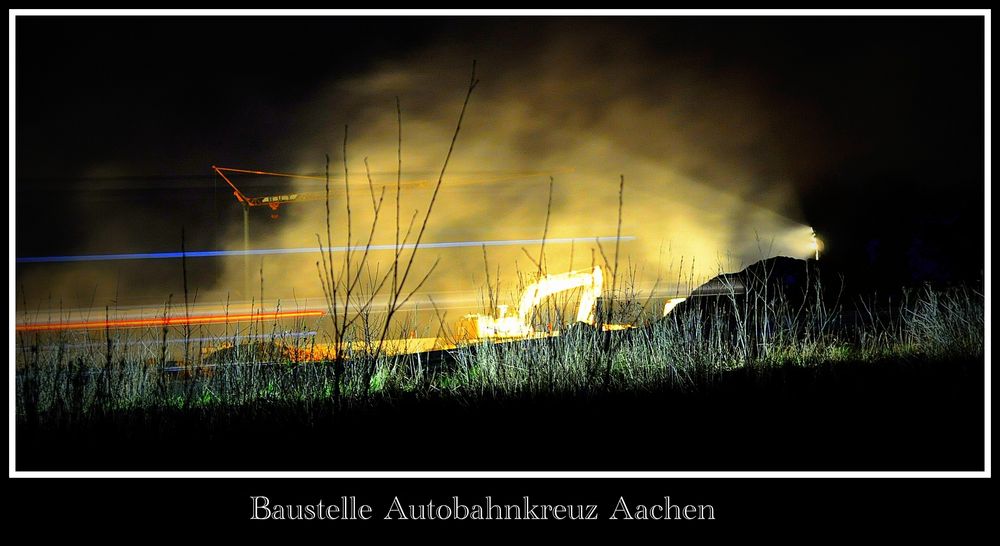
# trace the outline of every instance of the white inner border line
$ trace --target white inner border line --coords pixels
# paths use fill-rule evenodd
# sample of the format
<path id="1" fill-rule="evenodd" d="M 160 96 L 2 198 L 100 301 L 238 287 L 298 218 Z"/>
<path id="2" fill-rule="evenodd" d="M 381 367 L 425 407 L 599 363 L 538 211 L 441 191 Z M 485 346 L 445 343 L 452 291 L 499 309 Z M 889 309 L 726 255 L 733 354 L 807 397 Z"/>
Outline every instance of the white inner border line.
<path id="1" fill-rule="evenodd" d="M 387 10 L 365 9 L 341 10 L 267 10 L 259 9 L 225 10 L 162 9 L 156 10 L 67 9 L 61 10 L 9 9 L 8 21 L 9 123 L 8 153 L 9 173 L 8 193 L 9 245 L 9 362 L 15 362 L 15 233 L 16 81 L 16 17 L 20 15 L 137 15 L 146 16 L 169 15 L 271 15 L 405 16 L 416 15 L 431 16 L 450 15 L 485 16 L 489 15 L 562 16 L 661 16 L 665 15 L 818 16 L 862 15 L 871 16 L 982 16 L 984 20 L 985 163 L 984 167 L 985 203 L 985 345 L 984 349 L 985 367 L 984 471 L 963 472 L 829 471 L 704 472 L 658 471 L 640 472 L 626 471 L 567 472 L 471 471 L 411 472 L 349 471 L 327 472 L 215 472 L 188 471 L 170 472 L 50 472 L 16 471 L 15 426 L 15 387 L 14 366 L 9 366 L 8 395 L 9 419 L 9 477 L 171 478 L 176 477 L 271 478 L 294 477 L 341 478 L 642 478 L 805 478 L 894 478 L 926 477 L 931 478 L 991 477 L 991 271 L 990 258 L 991 238 L 990 193 L 991 177 L 991 9 L 921 9 L 899 10 L 820 9 L 709 10 L 705 9 L 673 10 L 609 10 L 587 9 L 565 10 L 441 10 Z"/>

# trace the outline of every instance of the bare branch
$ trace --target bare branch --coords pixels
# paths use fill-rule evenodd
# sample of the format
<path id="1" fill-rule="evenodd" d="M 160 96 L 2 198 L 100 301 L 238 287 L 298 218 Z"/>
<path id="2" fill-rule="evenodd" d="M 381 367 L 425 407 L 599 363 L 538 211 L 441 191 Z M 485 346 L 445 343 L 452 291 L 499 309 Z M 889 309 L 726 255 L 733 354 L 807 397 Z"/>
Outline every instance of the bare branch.
<path id="1" fill-rule="evenodd" d="M 538 261 L 537 263 L 525 247 L 521 247 L 521 249 L 524 254 L 529 260 L 538 270 L 539 277 L 541 274 L 541 266 Z"/>
<path id="2" fill-rule="evenodd" d="M 554 181 L 554 177 L 550 176 L 549 179 L 549 188 L 546 215 L 539 257 L 537 264 L 538 268 L 538 276 L 541 277 L 544 272 L 544 251 L 548 232 L 551 213 L 552 200 Z"/>
<path id="3" fill-rule="evenodd" d="M 400 285 L 405 285 L 406 280 L 410 271 L 417 251 L 424 235 L 428 221 L 432 211 L 442 184 L 445 173 L 457 140 L 468 104 L 472 94 L 479 81 L 476 77 L 476 62 L 473 60 L 472 70 L 469 84 L 453 137 L 450 144 L 430 201 L 408 262 L 404 270 L 400 283 Z"/>

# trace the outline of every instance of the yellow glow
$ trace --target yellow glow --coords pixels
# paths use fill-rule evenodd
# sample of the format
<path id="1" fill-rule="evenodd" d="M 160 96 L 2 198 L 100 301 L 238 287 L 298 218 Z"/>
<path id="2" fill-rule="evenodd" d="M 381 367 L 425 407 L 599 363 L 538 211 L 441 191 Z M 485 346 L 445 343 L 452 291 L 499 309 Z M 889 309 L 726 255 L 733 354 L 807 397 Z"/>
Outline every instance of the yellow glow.
<path id="1" fill-rule="evenodd" d="M 687 299 L 686 297 L 679 297 L 677 298 L 673 298 L 667 301 L 664 307 L 663 316 L 667 315 L 679 304 Z"/>
<path id="2" fill-rule="evenodd" d="M 416 337 L 396 339 L 386 339 L 381 348 L 381 354 L 390 356 L 394 355 L 423 353 L 436 350 L 451 349 L 455 346 L 440 338 Z M 284 357 L 295 362 L 313 362 L 335 360 L 338 351 L 333 343 L 318 343 L 307 346 L 295 346 L 282 343 L 278 345 Z M 371 354 L 376 350 L 375 345 L 362 341 L 349 342 L 345 342 L 340 345 L 343 356 L 348 359 L 354 355 Z"/>
<path id="3" fill-rule="evenodd" d="M 634 326 L 631 324 L 603 324 L 601 328 L 605 331 L 617 331 L 629 329 Z"/>

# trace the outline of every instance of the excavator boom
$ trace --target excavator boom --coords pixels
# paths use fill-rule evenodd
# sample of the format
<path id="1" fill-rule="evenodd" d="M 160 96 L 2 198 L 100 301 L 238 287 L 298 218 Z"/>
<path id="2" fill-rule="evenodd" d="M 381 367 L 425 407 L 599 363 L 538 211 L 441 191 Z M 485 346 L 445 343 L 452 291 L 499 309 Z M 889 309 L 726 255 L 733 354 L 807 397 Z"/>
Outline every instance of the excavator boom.
<path id="1" fill-rule="evenodd" d="M 497 316 L 474 314 L 465 315 L 460 323 L 459 336 L 469 340 L 476 339 L 496 338 L 505 339 L 530 337 L 536 334 L 531 323 L 532 313 L 546 298 L 556 294 L 582 288 L 576 321 L 590 324 L 594 324 L 597 300 L 601 295 L 603 287 L 603 274 L 600 266 L 595 266 L 592 270 L 571 272 L 553 275 L 545 275 L 525 289 L 520 300 L 517 315 L 507 315 L 507 305 L 501 305 Z"/>
<path id="2" fill-rule="evenodd" d="M 577 316 L 577 322 L 593 323 L 593 317 L 596 300 L 600 297 L 603 284 L 603 275 L 600 267 L 596 265 L 592 271 L 571 272 L 545 276 L 526 288 L 522 296 L 519 307 L 519 317 L 522 323 L 528 324 L 533 309 L 537 306 L 546 298 L 555 294 L 580 288 L 583 290 Z"/>

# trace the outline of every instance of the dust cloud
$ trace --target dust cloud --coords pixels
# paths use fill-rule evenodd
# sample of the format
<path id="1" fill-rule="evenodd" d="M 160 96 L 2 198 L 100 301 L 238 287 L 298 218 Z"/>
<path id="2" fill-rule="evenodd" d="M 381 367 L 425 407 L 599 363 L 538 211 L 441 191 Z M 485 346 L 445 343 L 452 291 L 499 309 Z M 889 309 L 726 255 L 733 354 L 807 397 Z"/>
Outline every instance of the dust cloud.
<path id="1" fill-rule="evenodd" d="M 809 257 L 811 228 L 796 220 L 800 214 L 778 133 L 785 130 L 795 112 L 774 107 L 765 87 L 748 74 L 715 68 L 695 55 L 651 61 L 642 40 L 560 29 L 549 39 L 521 47 L 524 55 L 512 55 L 500 44 L 476 50 L 480 83 L 474 92 L 422 242 L 469 242 L 469 248 L 421 249 L 410 280 L 419 279 L 435 260 L 441 260 L 421 291 L 445 308 L 480 308 L 480 295 L 488 280 L 511 300 L 518 287 L 537 272 L 541 246 L 526 243 L 480 248 L 475 241 L 541 240 L 549 217 L 543 268 L 551 273 L 602 265 L 614 269 L 620 177 L 624 178 L 618 284 L 675 295 L 709 277 L 773 255 Z M 448 44 L 383 63 L 365 75 L 329 84 L 295 114 L 301 132 L 277 143 L 296 157 L 286 167 L 297 173 L 323 173 L 325 152 L 330 154 L 332 245 L 366 245 L 379 198 L 383 199 L 372 243 L 391 246 L 395 240 L 396 176 L 398 136 L 396 97 L 400 99 L 402 120 L 401 231 L 405 233 L 411 217 L 417 218 L 408 242 L 414 241 L 447 151 L 469 79 L 470 49 L 462 44 Z M 326 245 L 325 206 L 316 202 L 286 205 L 299 208 L 277 229 L 253 242 L 259 248 L 316 247 L 318 233 Z M 279 258 L 282 290 L 316 294 L 319 289 L 315 254 Z M 367 256 L 373 271 L 386 272 L 394 253 L 382 250 Z M 291 192 L 322 192 L 325 184 L 318 179 L 288 182 Z M 224 279 L 242 279 L 242 265 L 233 261 Z M 347 124 L 347 188 L 344 184 L 344 129 Z M 352 233 L 348 241 L 346 214 L 349 192 Z M 553 181 L 550 212 L 548 206 L 550 176 Z M 369 189 L 365 158 L 373 176 Z"/>
<path id="2" fill-rule="evenodd" d="M 804 159 L 792 143 L 808 139 L 799 120 L 809 109 L 782 101 L 763 76 L 692 46 L 674 54 L 655 48 L 650 32 L 612 24 L 578 20 L 535 24 L 469 37 L 469 33 L 377 63 L 359 75 L 331 75 L 329 82 L 293 106 L 261 115 L 282 118 L 287 131 L 265 135 L 246 133 L 248 139 L 268 138 L 272 157 L 288 158 L 281 164 L 228 166 L 296 173 L 324 173 L 325 154 L 330 156 L 331 244 L 337 246 L 393 245 L 396 240 L 397 96 L 402 118 L 402 172 L 398 201 L 400 238 L 411 244 L 419 232 L 454 131 L 469 79 L 471 60 L 476 59 L 479 78 L 421 242 L 464 242 L 466 247 L 419 249 L 406 285 L 411 289 L 436 265 L 412 302 L 453 319 L 468 311 L 483 311 L 488 284 L 499 294 L 500 303 L 514 303 L 520 286 L 538 272 L 542 246 L 529 241 L 546 238 L 542 268 L 550 274 L 602 265 L 610 276 L 618 263 L 617 286 L 668 296 L 681 294 L 709 277 L 776 254 L 804 258 L 811 255 L 811 229 L 803 223 L 795 187 L 795 171 Z M 168 292 L 181 300 L 180 265 L 154 261 L 19 267 L 20 285 L 33 297 L 49 297 L 49 302 L 28 301 L 25 308 L 43 308 L 66 299 L 84 307 L 99 307 L 141 295 L 151 307 L 161 306 Z M 243 259 L 188 259 L 189 284 L 202 303 L 259 299 L 288 306 L 323 307 L 315 253 L 252 256 L 249 293 Z M 252 249 L 307 248 L 326 243 L 326 206 L 318 200 L 284 205 L 270 218 L 266 207 L 255 208 L 251 220 Z M 232 177 L 248 194 L 324 192 L 323 180 L 262 179 L 251 175 Z M 229 221 L 190 227 L 188 232 L 210 233 L 217 248 L 242 249 L 242 224 Z M 376 250 L 367 255 L 360 290 L 370 289 L 393 266 L 392 250 Z M 130 226 L 107 225 L 106 232 L 157 235 L 145 228 L 142 209 L 137 208 Z M 347 186 L 344 179 L 344 126 L 347 130 Z M 355 271 L 363 257 L 359 250 L 349 256 Z M 335 268 L 346 266 L 347 253 L 338 252 Z M 619 245 L 619 183 L 623 176 Z M 351 230 L 346 229 L 348 192 L 351 211 Z M 373 211 L 382 199 L 377 224 Z"/>

